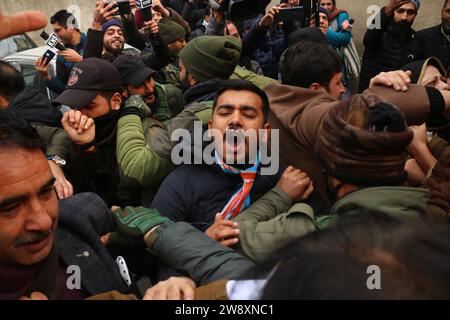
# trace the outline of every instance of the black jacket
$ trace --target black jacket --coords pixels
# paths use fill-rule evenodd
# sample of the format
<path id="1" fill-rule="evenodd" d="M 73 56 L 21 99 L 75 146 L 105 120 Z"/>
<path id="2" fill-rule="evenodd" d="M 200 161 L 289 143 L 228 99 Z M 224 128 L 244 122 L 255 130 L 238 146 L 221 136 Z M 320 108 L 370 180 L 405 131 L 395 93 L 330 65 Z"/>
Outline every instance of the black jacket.
<path id="1" fill-rule="evenodd" d="M 374 20 L 375 22 L 379 18 L 381 22 L 381 28 L 368 29 L 365 34 L 363 43 L 365 47 L 363 58 L 359 88 L 359 93 L 368 88 L 371 78 L 382 72 L 397 70 L 409 63 L 421 59 L 422 55 L 420 45 L 415 36 L 415 31 L 410 28 L 408 32 L 402 35 L 404 38 L 398 35 L 391 16 L 387 16 L 383 7 L 379 14 Z"/>
<path id="2" fill-rule="evenodd" d="M 94 153 L 85 154 L 74 147 L 72 148 L 70 157 L 71 169 L 69 176 L 73 184 L 75 193 L 86 192 L 93 192 L 97 194 L 106 202 L 108 206 L 117 205 L 121 206 L 129 203 L 119 195 L 118 186 L 120 182 L 120 177 L 116 154 L 116 130 L 117 118 L 104 127 L 100 125 L 96 125 L 96 140 L 95 144 L 97 149 Z M 105 134 L 100 135 L 99 132 L 106 127 Z"/>
<path id="3" fill-rule="evenodd" d="M 21 116 L 26 120 L 32 123 L 55 127 L 61 127 L 60 119 L 62 115 L 58 108 L 53 107 L 49 99 L 37 90 L 29 88 L 26 88 L 12 100 L 10 102 L 8 106 L 8 110 L 12 111 Z"/>
<path id="4" fill-rule="evenodd" d="M 204 14 L 204 10 L 206 6 L 205 2 L 202 0 L 194 0 L 194 4 L 187 1 L 184 4 L 182 14 L 183 19 L 187 21 L 189 24 L 192 30 L 196 29 L 197 27 L 198 22 L 200 22 L 204 19 L 205 15 Z M 191 34 L 191 39 L 193 38 Z"/>
<path id="5" fill-rule="evenodd" d="M 428 58 L 432 56 L 437 57 L 443 64 L 446 70 L 450 67 L 450 43 L 444 35 L 441 30 L 443 24 L 436 26 L 418 31 L 416 37 L 422 47 L 424 59 Z"/>

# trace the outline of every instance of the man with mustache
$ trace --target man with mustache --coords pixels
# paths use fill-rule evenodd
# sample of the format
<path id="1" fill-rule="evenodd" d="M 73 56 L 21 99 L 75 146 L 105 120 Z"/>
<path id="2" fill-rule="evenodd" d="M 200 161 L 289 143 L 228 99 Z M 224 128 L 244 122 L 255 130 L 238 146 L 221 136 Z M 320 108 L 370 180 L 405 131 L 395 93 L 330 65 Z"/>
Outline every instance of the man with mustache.
<path id="1" fill-rule="evenodd" d="M 359 92 L 362 92 L 369 87 L 370 80 L 381 72 L 394 71 L 409 63 L 420 59 L 422 55 L 421 47 L 415 36 L 415 32 L 411 27 L 417 15 L 420 5 L 420 0 L 389 0 L 386 6 L 382 8 L 377 16 L 375 17 L 371 27 L 366 31 L 363 42 L 365 49 L 363 57 L 360 82 L 359 87 Z"/>
<path id="2" fill-rule="evenodd" d="M 97 232 L 104 233 L 114 229 L 114 224 L 108 223 L 102 216 L 109 210 L 95 194 L 81 194 L 58 203 L 55 191 L 53 187 L 54 179 L 44 152 L 45 148 L 35 129 L 24 120 L 13 113 L 5 110 L 0 110 L 0 158 L 3 164 L 0 169 L 0 300 L 18 299 L 23 297 L 58 299 L 81 299 L 108 291 L 116 290 L 125 294 L 129 289 L 121 278 L 118 268 L 106 249 L 99 240 Z M 68 286 L 74 273 L 70 271 L 69 266 L 77 266 L 79 271 L 79 285 Z M 87 212 L 91 215 L 89 220 Z"/>
<path id="3" fill-rule="evenodd" d="M 442 23 L 439 25 L 433 27 L 418 31 L 417 34 L 417 39 L 421 44 L 424 51 L 424 55 L 423 58 L 428 58 L 433 56 L 438 58 L 443 64 L 445 68 L 450 68 L 450 0 L 445 0 L 444 5 L 442 11 Z"/>
<path id="4" fill-rule="evenodd" d="M 259 151 L 262 145 L 270 141 L 270 126 L 267 121 L 269 106 L 266 94 L 260 89 L 249 82 L 241 80 L 228 80 L 221 84 L 214 102 L 212 118 L 208 122 L 208 133 L 214 142 L 215 149 L 211 156 L 214 162 L 210 165 L 203 158 L 202 165 L 184 164 L 173 171 L 162 184 L 151 206 L 167 216 L 173 221 L 185 221 L 191 223 L 198 229 L 205 232 L 213 238 L 232 246 L 235 242 L 226 240 L 229 236 L 237 236 L 232 229 L 229 234 L 216 238 L 214 229 L 225 220 L 230 220 L 236 216 L 251 203 L 274 187 L 279 178 L 279 174 L 269 175 L 263 175 L 261 169 L 265 167 L 260 162 Z M 207 150 L 205 145 L 197 146 L 198 142 L 194 141 L 195 146 L 190 149 L 195 162 Z M 248 134 L 252 131 L 256 133 L 255 139 L 251 139 Z M 241 195 L 239 202 L 236 195 Z M 198 146 L 201 152 L 197 155 Z M 223 213 L 216 217 L 217 212 Z"/>

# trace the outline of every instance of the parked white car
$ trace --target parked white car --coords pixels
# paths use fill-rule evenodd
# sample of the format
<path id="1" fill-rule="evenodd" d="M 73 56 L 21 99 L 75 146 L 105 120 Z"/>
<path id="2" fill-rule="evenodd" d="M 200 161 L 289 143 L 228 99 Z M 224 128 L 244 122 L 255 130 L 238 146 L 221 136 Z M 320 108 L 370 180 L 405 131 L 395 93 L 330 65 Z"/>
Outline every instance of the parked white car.
<path id="1" fill-rule="evenodd" d="M 27 50 L 37 47 L 36 43 L 26 34 L 20 34 L 1 40 L 0 41 L 0 59 L 6 57 L 15 53 Z"/>
<path id="2" fill-rule="evenodd" d="M 31 87 L 43 93 L 52 101 L 58 95 L 46 87 L 46 83 L 35 69 L 34 65 L 36 60 L 44 55 L 44 53 L 50 48 L 47 46 L 40 47 L 20 52 L 10 55 L 2 59 L 3 60 L 13 64 L 18 69 L 19 69 L 24 77 L 26 86 Z M 125 43 L 124 51 L 131 54 L 137 55 L 141 54 L 139 50 Z M 50 63 L 49 72 L 52 77 L 56 74 L 56 55 Z"/>
<path id="3" fill-rule="evenodd" d="M 13 64 L 16 68 L 20 70 L 24 78 L 26 87 L 31 87 L 41 92 L 47 96 L 52 101 L 57 95 L 47 88 L 45 81 L 36 70 L 34 65 L 37 59 L 42 56 L 50 48 L 46 46 L 36 48 L 16 53 L 5 58 L 3 60 Z M 56 57 L 50 62 L 49 71 L 50 75 L 53 76 L 56 74 Z"/>

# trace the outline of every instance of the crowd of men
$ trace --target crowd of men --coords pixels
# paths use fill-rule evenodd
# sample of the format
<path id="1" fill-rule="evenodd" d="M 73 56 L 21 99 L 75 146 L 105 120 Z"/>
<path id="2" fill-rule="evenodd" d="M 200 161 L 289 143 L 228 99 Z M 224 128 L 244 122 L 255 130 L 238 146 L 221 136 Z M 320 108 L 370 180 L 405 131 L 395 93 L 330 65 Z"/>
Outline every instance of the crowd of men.
<path id="1" fill-rule="evenodd" d="M 71 13 L 60 9 L 48 19 L 39 12 L 25 12 L 12 16 L 1 15 L 0 38 L 45 27 L 48 20 L 66 49 L 58 52 L 55 73 L 43 56 L 34 63 L 39 76 L 57 97 L 52 101 L 40 92 L 25 86 L 24 76 L 12 64 L 0 60 L 0 295 L 0 299 L 343 299 L 450 299 L 450 252 L 450 38 L 450 0 L 443 0 L 441 24 L 415 33 L 413 23 L 420 14 L 420 0 L 388 0 L 365 35 L 362 62 L 352 56 L 353 37 L 348 10 L 339 9 L 336 0 L 318 0 L 318 17 L 299 21 L 277 19 L 284 10 L 302 5 L 302 0 L 289 0 L 268 8 L 269 1 L 257 1 L 258 16 L 231 21 L 222 1 L 184 0 L 152 0 L 151 21 L 130 1 L 131 10 L 123 13 L 111 2 L 97 1 L 90 29 L 82 31 Z M 368 288 L 368 268 L 375 265 L 381 270 L 383 287 Z M 136 283 L 149 278 L 151 285 L 144 289 Z"/>

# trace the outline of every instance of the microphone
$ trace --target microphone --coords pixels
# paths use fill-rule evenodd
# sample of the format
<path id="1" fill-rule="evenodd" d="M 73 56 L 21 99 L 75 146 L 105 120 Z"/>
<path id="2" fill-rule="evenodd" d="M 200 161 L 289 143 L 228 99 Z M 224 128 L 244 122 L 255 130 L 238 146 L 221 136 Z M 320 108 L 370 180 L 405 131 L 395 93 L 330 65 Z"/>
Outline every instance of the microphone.
<path id="1" fill-rule="evenodd" d="M 342 30 L 345 31 L 350 31 L 348 32 L 352 31 L 353 27 L 353 25 L 355 21 L 354 19 L 349 19 L 351 20 L 345 20 L 341 25 Z"/>
<path id="2" fill-rule="evenodd" d="M 142 15 L 143 20 L 146 22 L 152 20 L 152 14 L 151 10 L 152 4 L 152 0 L 136 0 L 135 3 L 136 6 L 140 11 Z"/>
<path id="3" fill-rule="evenodd" d="M 45 40 L 46 40 L 46 45 L 47 45 L 52 48 L 56 48 L 61 51 L 66 50 L 66 48 L 62 43 L 57 35 L 53 33 L 49 35 L 44 31 L 43 30 L 39 36 Z"/>

